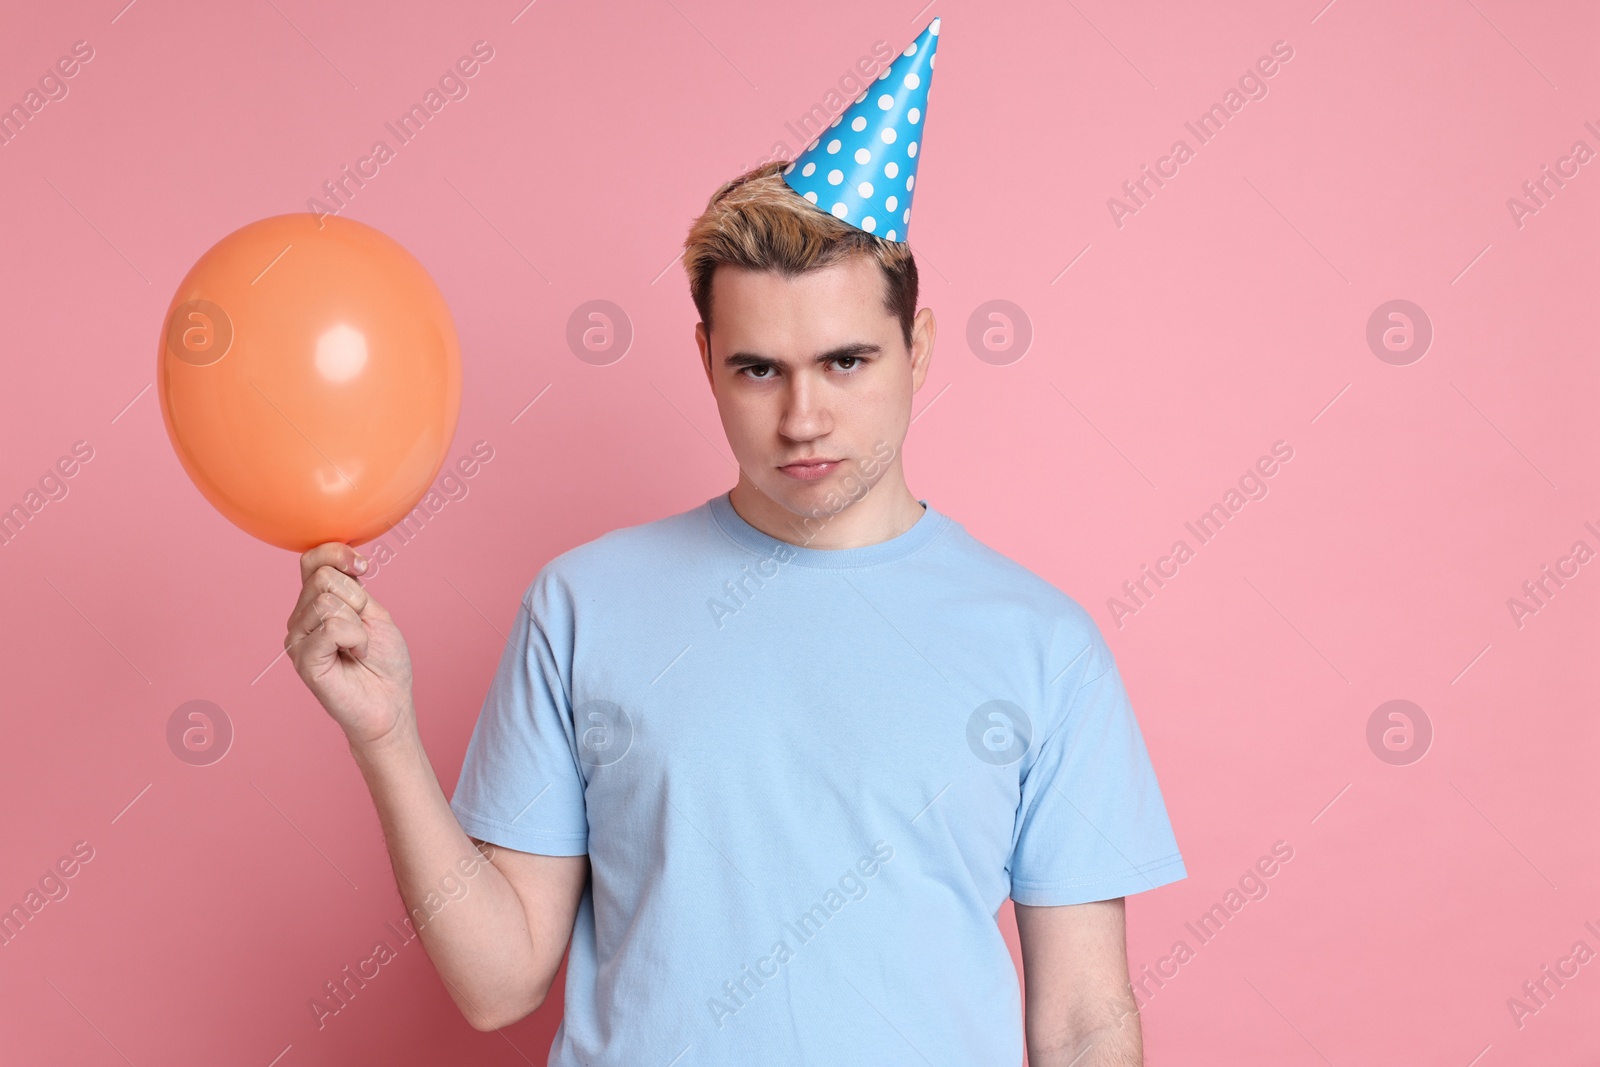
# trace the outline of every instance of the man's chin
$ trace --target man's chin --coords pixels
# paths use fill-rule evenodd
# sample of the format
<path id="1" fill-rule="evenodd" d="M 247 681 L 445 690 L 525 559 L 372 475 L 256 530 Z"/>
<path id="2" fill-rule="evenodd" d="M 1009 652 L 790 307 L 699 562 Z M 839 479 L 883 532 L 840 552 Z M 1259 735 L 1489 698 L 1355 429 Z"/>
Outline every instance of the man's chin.
<path id="1" fill-rule="evenodd" d="M 873 486 L 849 460 L 843 460 L 821 476 L 813 478 L 795 478 L 779 469 L 773 484 L 764 488 L 765 492 L 783 507 L 799 516 L 814 516 L 820 512 L 834 514 L 841 512 L 867 495 Z"/>

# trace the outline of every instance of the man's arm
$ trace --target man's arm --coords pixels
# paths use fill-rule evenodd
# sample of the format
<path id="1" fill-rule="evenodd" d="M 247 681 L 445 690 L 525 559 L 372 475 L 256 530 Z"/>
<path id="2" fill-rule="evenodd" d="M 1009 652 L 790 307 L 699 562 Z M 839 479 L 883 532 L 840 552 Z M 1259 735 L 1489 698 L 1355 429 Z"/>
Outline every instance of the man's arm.
<path id="1" fill-rule="evenodd" d="M 1137 1005 L 1133 998 L 1126 959 L 1124 898 L 1061 906 L 1014 905 L 1024 964 L 1026 1042 L 1029 1067 L 1143 1067 L 1142 1042 Z"/>
<path id="2" fill-rule="evenodd" d="M 327 542 L 301 556 L 302 591 L 287 625 L 285 648 L 303 681 L 342 729 L 373 798 L 403 903 L 416 920 L 421 941 L 457 1006 L 474 1027 L 483 1031 L 507 1025 L 535 1010 L 544 1000 L 569 940 L 588 871 L 587 856 L 553 857 L 493 848 L 488 862 L 460 825 L 448 803 L 421 742 L 413 704 L 410 656 L 393 619 L 357 579 L 359 557 L 348 545 Z"/>
<path id="3" fill-rule="evenodd" d="M 350 745 L 374 800 L 402 900 L 417 922 L 422 943 L 458 1008 L 475 1029 L 486 1031 L 508 1026 L 536 1010 L 545 999 L 571 937 L 577 908 L 589 873 L 588 856 L 544 856 L 474 842 L 456 821 L 414 728 L 414 716 L 407 716 L 408 726 L 381 747 Z M 467 889 L 454 898 L 441 890 L 441 881 L 449 879 Z"/>

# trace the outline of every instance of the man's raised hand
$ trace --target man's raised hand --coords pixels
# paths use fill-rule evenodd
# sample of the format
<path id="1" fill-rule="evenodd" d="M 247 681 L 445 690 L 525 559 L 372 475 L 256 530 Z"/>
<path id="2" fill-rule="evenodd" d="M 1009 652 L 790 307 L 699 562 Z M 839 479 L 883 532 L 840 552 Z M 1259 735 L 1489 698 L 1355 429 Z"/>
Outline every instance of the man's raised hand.
<path id="1" fill-rule="evenodd" d="M 375 744 L 388 738 L 414 714 L 411 703 L 412 673 L 408 650 L 389 613 L 374 599 L 357 578 L 366 562 L 350 545 L 330 541 L 308 550 L 300 558 L 302 588 L 296 605 L 288 620 L 285 647 L 301 679 L 345 732 L 352 746 Z"/>

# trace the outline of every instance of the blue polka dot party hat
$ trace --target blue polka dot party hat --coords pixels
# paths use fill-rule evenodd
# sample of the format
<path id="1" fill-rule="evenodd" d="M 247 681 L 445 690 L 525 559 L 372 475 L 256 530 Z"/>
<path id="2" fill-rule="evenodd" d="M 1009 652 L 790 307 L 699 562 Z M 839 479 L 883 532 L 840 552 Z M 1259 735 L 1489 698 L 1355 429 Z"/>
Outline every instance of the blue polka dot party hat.
<path id="1" fill-rule="evenodd" d="M 924 118 L 940 28 L 940 19 L 935 17 L 905 51 L 782 172 L 786 183 L 813 205 L 860 229 L 890 241 L 907 241 Z"/>

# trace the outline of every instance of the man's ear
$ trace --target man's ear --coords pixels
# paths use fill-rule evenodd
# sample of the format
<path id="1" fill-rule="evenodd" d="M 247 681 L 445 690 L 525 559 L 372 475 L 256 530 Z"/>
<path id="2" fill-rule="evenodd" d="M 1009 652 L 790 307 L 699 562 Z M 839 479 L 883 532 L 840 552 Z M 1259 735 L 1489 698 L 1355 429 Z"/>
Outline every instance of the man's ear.
<path id="1" fill-rule="evenodd" d="M 711 369 L 710 354 L 709 333 L 704 322 L 697 322 L 695 329 L 695 335 L 697 344 L 701 357 L 703 368 L 709 384 L 715 385 Z"/>
<path id="2" fill-rule="evenodd" d="M 913 322 L 911 351 L 913 393 L 919 390 L 926 378 L 936 337 L 937 327 L 932 308 L 924 307 L 917 312 Z"/>

